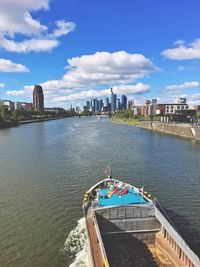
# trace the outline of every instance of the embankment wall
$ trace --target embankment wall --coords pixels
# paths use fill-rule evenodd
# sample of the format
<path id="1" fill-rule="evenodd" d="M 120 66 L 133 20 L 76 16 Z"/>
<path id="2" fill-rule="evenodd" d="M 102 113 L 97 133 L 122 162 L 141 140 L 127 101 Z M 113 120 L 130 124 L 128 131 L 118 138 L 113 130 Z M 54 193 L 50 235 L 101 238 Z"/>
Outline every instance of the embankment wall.
<path id="1" fill-rule="evenodd" d="M 174 135 L 183 137 L 200 141 L 200 128 L 196 127 L 193 127 L 189 125 L 181 125 L 164 123 L 156 122 L 142 121 L 137 125 L 140 127 L 151 130 Z"/>

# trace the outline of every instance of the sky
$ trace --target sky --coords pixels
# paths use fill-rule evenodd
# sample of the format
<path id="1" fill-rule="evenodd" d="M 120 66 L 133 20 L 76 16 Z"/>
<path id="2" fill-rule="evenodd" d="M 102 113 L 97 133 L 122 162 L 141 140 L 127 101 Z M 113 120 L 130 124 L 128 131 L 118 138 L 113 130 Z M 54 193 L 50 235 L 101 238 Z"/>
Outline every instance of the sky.
<path id="1" fill-rule="evenodd" d="M 200 104 L 200 0 L 194 0 L 61 0 L 0 0 L 0 99 L 8 99 L 13 101 L 32 102 L 33 84 L 40 84 L 43 88 L 46 107 L 58 107 L 68 108 L 72 106 L 83 106 L 87 100 L 94 98 L 100 99 L 106 96 L 110 97 L 110 87 L 119 95 L 125 94 L 130 99 L 134 99 L 136 104 L 143 104 L 145 99 L 158 98 L 160 103 L 173 103 L 179 97 L 186 97 L 189 104 Z"/>

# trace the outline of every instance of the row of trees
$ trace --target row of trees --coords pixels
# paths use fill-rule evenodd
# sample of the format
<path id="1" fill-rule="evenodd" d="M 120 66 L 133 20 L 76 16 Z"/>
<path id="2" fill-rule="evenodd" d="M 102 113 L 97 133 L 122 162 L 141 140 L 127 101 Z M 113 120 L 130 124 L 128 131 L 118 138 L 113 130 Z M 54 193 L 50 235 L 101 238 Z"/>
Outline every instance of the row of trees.
<path id="1" fill-rule="evenodd" d="M 131 109 L 125 109 L 127 110 L 119 111 L 115 112 L 114 117 L 115 117 L 119 119 L 130 119 L 134 120 L 132 119 L 137 120 L 148 120 L 152 119 L 150 117 L 146 117 L 139 115 L 134 115 L 134 111 Z"/>
<path id="2" fill-rule="evenodd" d="M 5 127 L 15 125 L 17 125 L 19 121 L 36 120 L 40 120 L 57 117 L 67 117 L 76 115 L 76 113 L 72 111 L 68 111 L 63 109 L 60 109 L 56 111 L 53 110 L 45 111 L 43 113 L 35 111 L 27 111 L 22 108 L 23 109 L 16 109 L 12 111 L 9 110 L 8 106 L 4 105 L 0 106 L 0 127 Z"/>

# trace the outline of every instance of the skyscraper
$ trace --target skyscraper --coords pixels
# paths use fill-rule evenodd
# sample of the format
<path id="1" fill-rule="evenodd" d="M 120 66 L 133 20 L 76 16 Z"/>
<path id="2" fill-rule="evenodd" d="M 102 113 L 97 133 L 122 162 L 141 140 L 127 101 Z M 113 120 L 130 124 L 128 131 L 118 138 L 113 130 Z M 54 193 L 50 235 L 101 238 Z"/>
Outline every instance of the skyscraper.
<path id="1" fill-rule="evenodd" d="M 34 111 L 37 111 L 44 112 L 44 98 L 42 86 L 38 85 L 36 85 L 34 86 L 33 97 L 33 101 Z"/>
<path id="2" fill-rule="evenodd" d="M 121 98 L 121 109 L 125 109 L 123 110 L 127 109 L 127 97 L 124 95 L 122 95 Z"/>
<path id="3" fill-rule="evenodd" d="M 114 95 L 113 90 L 111 87 L 111 112 L 112 112 L 116 111 L 117 103 L 117 94 L 115 94 Z"/>

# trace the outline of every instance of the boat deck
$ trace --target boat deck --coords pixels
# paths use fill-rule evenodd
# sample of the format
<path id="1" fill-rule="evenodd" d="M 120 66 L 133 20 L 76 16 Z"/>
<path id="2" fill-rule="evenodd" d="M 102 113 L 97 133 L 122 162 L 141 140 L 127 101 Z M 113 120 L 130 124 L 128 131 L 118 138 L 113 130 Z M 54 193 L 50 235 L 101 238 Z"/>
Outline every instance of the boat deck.
<path id="1" fill-rule="evenodd" d="M 128 192 L 125 194 L 121 194 L 122 190 L 120 190 L 109 197 L 109 193 L 113 191 L 112 190 L 108 188 L 106 188 L 98 191 L 98 201 L 100 206 L 112 206 L 119 205 L 138 204 L 145 204 L 147 201 L 138 193 L 133 189 L 132 188 L 127 190 Z"/>
<path id="2" fill-rule="evenodd" d="M 93 258 L 96 267 L 97 266 L 102 266 L 102 257 L 101 250 L 97 235 L 93 221 L 93 217 L 91 215 L 87 217 L 88 233 L 89 234 L 92 248 Z"/>

